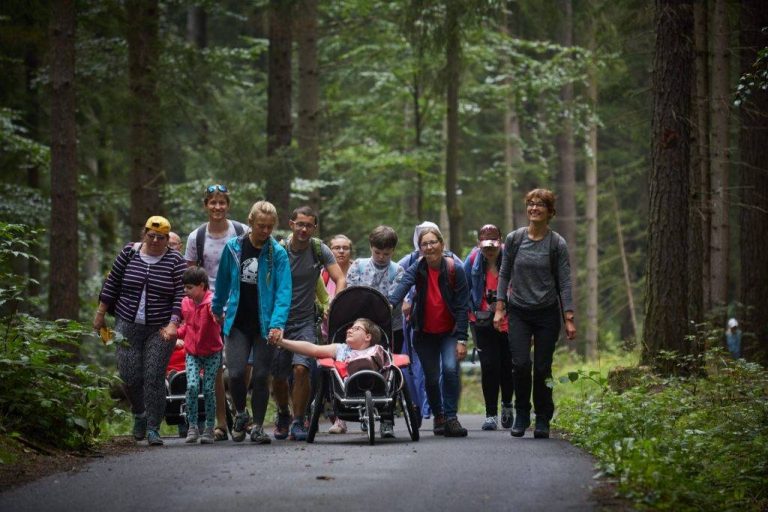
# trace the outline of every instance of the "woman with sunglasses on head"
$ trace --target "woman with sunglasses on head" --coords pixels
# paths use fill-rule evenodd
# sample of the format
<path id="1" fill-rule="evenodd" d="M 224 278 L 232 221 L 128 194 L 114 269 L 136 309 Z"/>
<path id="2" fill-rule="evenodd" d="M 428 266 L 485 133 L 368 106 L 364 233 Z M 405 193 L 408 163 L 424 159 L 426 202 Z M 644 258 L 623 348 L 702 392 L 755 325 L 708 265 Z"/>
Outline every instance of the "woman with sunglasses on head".
<path id="1" fill-rule="evenodd" d="M 506 317 L 508 321 L 509 345 L 512 358 L 515 401 L 515 417 L 511 432 L 513 437 L 522 437 L 530 425 L 531 397 L 532 392 L 536 418 L 534 432 L 534 438 L 548 438 L 550 421 L 554 412 L 552 391 L 547 382 L 550 378 L 553 355 L 563 319 L 567 340 L 575 340 L 576 332 L 568 250 L 565 240 L 548 226 L 556 213 L 554 193 L 546 189 L 534 189 L 525 195 L 526 212 L 529 224 L 508 234 L 505 243 L 496 296 L 507 300 L 497 300 L 493 323 L 496 330 L 501 330 Z M 532 363 L 530 354 L 531 342 L 534 349 L 534 358 Z"/>
<path id="2" fill-rule="evenodd" d="M 393 307 L 398 307 L 413 285 L 416 289 L 410 319 L 414 332 L 413 346 L 425 373 L 427 398 L 434 414 L 433 434 L 449 437 L 465 437 L 467 433 L 458 420 L 457 412 L 460 389 L 459 380 L 459 362 L 465 358 L 468 320 L 468 287 L 463 266 L 455 263 L 451 255 L 444 255 L 444 243 L 440 230 L 427 226 L 418 234 L 418 244 L 423 256 L 407 270 L 394 291 L 390 292 L 388 299 Z"/>
<path id="3" fill-rule="evenodd" d="M 512 366 L 507 335 L 508 329 L 507 322 L 503 321 L 500 331 L 493 328 L 493 320 L 501 259 L 501 233 L 498 227 L 492 224 L 486 224 L 479 230 L 477 247 L 471 252 L 464 263 L 470 291 L 470 325 L 479 355 L 482 376 L 481 381 L 486 413 L 486 418 L 482 426 L 482 430 L 496 430 L 498 426 L 498 400 L 500 391 L 502 404 L 501 415 L 501 427 L 511 428 L 513 418 L 512 399 L 513 393 Z"/>
<path id="4" fill-rule="evenodd" d="M 189 267 L 199 266 L 205 269 L 209 277 L 209 289 L 215 294 L 216 279 L 221 258 L 227 242 L 231 239 L 244 233 L 247 228 L 241 223 L 228 219 L 230 204 L 229 190 L 225 185 L 219 184 L 206 186 L 203 198 L 203 206 L 209 219 L 189 234 L 184 257 Z M 226 401 L 223 371 L 220 367 L 216 382 L 216 424 L 214 435 L 216 441 L 222 441 L 228 439 L 226 416 Z"/>
<path id="5" fill-rule="evenodd" d="M 180 253 L 167 247 L 171 226 L 166 218 L 154 215 L 147 220 L 141 242 L 127 244 L 117 256 L 100 293 L 98 306 L 92 326 L 97 332 L 106 327 L 105 313 L 113 308 L 116 319 L 115 329 L 125 337 L 126 343 L 119 344 L 116 349 L 117 367 L 134 416 L 133 434 L 136 440 L 147 438 L 149 445 L 163 445 L 158 431 L 165 411 L 165 371 L 174 348 L 184 292 L 182 276 L 187 267 Z"/>

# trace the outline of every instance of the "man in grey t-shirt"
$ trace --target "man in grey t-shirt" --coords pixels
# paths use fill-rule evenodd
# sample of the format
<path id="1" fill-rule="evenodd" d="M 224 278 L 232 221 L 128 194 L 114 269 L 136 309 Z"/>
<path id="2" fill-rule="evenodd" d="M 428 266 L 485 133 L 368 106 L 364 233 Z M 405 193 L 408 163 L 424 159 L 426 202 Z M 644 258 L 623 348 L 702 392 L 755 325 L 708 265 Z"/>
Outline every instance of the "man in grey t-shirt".
<path id="1" fill-rule="evenodd" d="M 337 294 L 346 287 L 346 279 L 329 248 L 319 240 L 313 241 L 312 237 L 317 227 L 317 215 L 311 207 L 304 206 L 293 211 L 289 224 L 292 233 L 286 244 L 290 263 L 293 286 L 291 308 L 283 336 L 288 339 L 316 342 L 314 307 L 316 286 L 322 267 L 326 268 L 331 279 L 335 282 Z M 278 418 L 273 434 L 276 439 L 306 440 L 307 432 L 304 426 L 304 413 L 308 403 L 310 392 L 310 369 L 314 359 L 282 349 L 277 352 L 275 359 L 273 389 L 278 411 Z M 293 406 L 293 422 L 288 411 L 288 387 L 287 378 L 293 371 L 293 388 L 290 393 Z"/>

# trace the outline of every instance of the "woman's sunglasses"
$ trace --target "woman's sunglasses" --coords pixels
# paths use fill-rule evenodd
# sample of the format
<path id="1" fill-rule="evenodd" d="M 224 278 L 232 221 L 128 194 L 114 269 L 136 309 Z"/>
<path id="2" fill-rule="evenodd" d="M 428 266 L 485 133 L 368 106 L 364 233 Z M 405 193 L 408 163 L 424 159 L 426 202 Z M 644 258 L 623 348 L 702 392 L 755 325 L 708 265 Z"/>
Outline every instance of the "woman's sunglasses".
<path id="1" fill-rule="evenodd" d="M 207 187 L 206 192 L 207 190 L 207 194 L 212 194 L 216 192 L 227 193 L 228 193 L 228 188 L 224 185 L 218 184 L 214 184 L 216 185 L 211 185 Z"/>

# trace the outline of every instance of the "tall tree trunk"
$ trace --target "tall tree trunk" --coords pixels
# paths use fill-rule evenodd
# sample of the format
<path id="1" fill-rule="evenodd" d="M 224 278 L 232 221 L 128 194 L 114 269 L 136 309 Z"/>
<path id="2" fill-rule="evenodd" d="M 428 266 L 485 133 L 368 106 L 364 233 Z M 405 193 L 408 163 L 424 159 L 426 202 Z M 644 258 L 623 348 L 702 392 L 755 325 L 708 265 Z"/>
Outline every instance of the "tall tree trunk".
<path id="1" fill-rule="evenodd" d="M 207 15 L 204 7 L 199 5 L 190 5 L 187 9 L 187 41 L 196 47 L 200 49 L 207 47 Z"/>
<path id="2" fill-rule="evenodd" d="M 570 245 L 569 256 L 572 272 L 571 276 L 573 288 L 573 295 L 577 318 L 579 317 L 578 284 L 578 245 L 576 224 L 577 220 L 576 197 L 576 171 L 573 122 L 568 114 L 563 120 L 562 131 L 557 135 L 556 146 L 560 166 L 558 182 L 558 211 L 556 219 L 557 229 Z M 561 26 L 559 30 L 559 41 L 562 46 L 570 48 L 573 44 L 573 25 L 572 0 L 560 0 L 561 18 Z M 561 98 L 568 111 L 574 100 L 573 85 L 569 83 L 561 89 Z M 576 347 L 569 343 L 568 347 Z"/>
<path id="3" fill-rule="evenodd" d="M 700 262 L 695 264 L 702 268 L 691 268 L 689 283 L 699 275 L 701 282 L 691 289 L 691 296 L 696 302 L 692 307 L 693 321 L 701 317 L 694 315 L 700 304 L 701 313 L 708 311 L 712 308 L 711 295 L 710 251 L 711 229 L 710 175 L 710 146 L 709 135 L 710 131 L 709 86 L 708 10 L 706 1 L 696 1 L 694 6 L 695 76 L 695 119 L 696 131 L 693 173 L 698 179 L 691 182 L 691 197 L 695 201 L 691 206 L 691 210 L 699 219 L 693 219 L 691 228 L 700 230 L 700 234 L 691 240 L 695 245 L 691 246 L 690 254 L 696 253 L 696 246 L 700 245 Z"/>
<path id="4" fill-rule="evenodd" d="M 517 192 L 514 187 L 515 182 L 514 177 L 515 169 L 519 168 L 523 160 L 522 154 L 520 124 L 515 104 L 512 98 L 507 97 L 505 102 L 504 123 L 505 142 L 504 155 L 505 170 L 504 179 L 504 224 L 501 229 L 508 233 L 515 229 L 514 208 L 514 199 Z M 505 3 L 502 13 L 501 32 L 508 37 L 512 35 L 512 29 L 510 28 L 508 10 L 514 7 Z M 512 79 L 508 78 L 506 83 L 511 87 L 513 83 Z M 510 65 L 507 58 L 505 64 Z"/>
<path id="5" fill-rule="evenodd" d="M 159 38 L 159 12 L 157 0 L 126 0 L 126 4 L 130 100 L 129 116 L 130 120 L 130 143 L 131 173 L 130 196 L 131 203 L 130 214 L 130 226 L 133 239 L 139 240 L 147 217 L 165 213 L 161 198 L 161 189 L 166 180 L 161 163 L 161 143 L 160 101 L 157 91 L 157 80 L 160 47 Z"/>
<path id="6" fill-rule="evenodd" d="M 29 108 L 26 115 L 27 125 L 29 129 L 29 138 L 38 139 L 39 135 L 40 111 L 40 99 L 34 82 L 37 78 L 39 63 L 37 48 L 33 46 L 27 50 L 25 57 L 25 82 Z M 27 291 L 28 296 L 37 297 L 41 292 L 40 282 L 41 274 L 39 261 L 29 258 L 26 263 L 26 269 L 29 280 Z M 27 184 L 30 188 L 41 191 L 41 177 L 40 168 L 36 165 L 32 165 L 27 172 Z M 40 260 L 41 255 L 41 248 L 38 244 L 29 248 L 29 252 Z"/>
<path id="7" fill-rule="evenodd" d="M 304 177 L 310 180 L 317 180 L 319 176 L 319 89 L 317 39 L 318 14 L 317 9 L 317 0 L 302 0 L 297 13 L 297 30 L 299 81 L 297 137 L 298 146 L 301 152 L 304 166 Z M 310 194 L 309 204 L 318 212 L 320 205 L 320 197 L 319 190 L 315 188 Z"/>
<path id="8" fill-rule="evenodd" d="M 728 176 L 730 160 L 729 137 L 729 108 L 731 99 L 729 55 L 729 30 L 726 0 L 714 0 L 713 27 L 712 112 L 711 164 L 712 166 L 711 195 L 712 215 L 710 255 L 711 297 L 712 307 L 724 306 L 728 303 L 729 264 L 729 213 L 730 193 Z"/>
<path id="9" fill-rule="evenodd" d="M 688 345 L 685 341 L 687 330 L 687 282 L 680 277 L 687 273 L 687 237 L 690 149 L 691 79 L 693 72 L 693 13 L 691 0 L 656 0 L 655 26 L 656 32 L 654 67 L 652 78 L 653 108 L 652 131 L 652 165 L 649 183 L 650 200 L 648 238 L 648 260 L 644 341 L 641 360 L 645 364 L 652 364 L 665 373 L 672 373 L 680 369 L 672 361 L 658 357 L 661 350 L 677 351 L 682 354 L 687 353 Z"/>
<path id="10" fill-rule="evenodd" d="M 623 278 L 627 296 L 627 302 L 632 332 L 631 333 L 632 338 L 637 340 L 639 331 L 639 325 L 637 319 L 632 282 L 624 241 L 620 212 L 613 174 L 611 174 L 611 192 L 613 209 L 617 234 L 617 242 L 622 266 Z"/>
<path id="11" fill-rule="evenodd" d="M 458 197 L 458 155 L 459 133 L 459 119 L 458 114 L 460 81 L 461 49 L 459 21 L 459 7 L 455 1 L 451 0 L 447 2 L 447 10 L 445 20 L 445 32 L 447 39 L 445 47 L 447 92 L 446 96 L 447 124 L 446 158 L 445 181 L 446 206 L 449 223 L 449 235 L 451 246 L 456 252 L 462 248 L 462 212 Z"/>
<path id="12" fill-rule="evenodd" d="M 768 187 L 768 92 L 756 86 L 748 100 L 741 107 L 740 113 L 741 119 L 740 141 L 742 162 L 740 168 L 741 183 L 740 236 L 741 301 L 746 307 L 746 316 L 742 322 L 742 329 L 745 333 L 743 352 L 746 357 L 768 367 L 768 267 L 766 260 L 768 250 Z M 740 42 L 741 52 L 741 73 L 754 72 L 753 63 L 757 60 L 758 51 L 768 46 L 768 38 L 762 30 L 768 25 L 768 4 L 760 0 L 743 0 L 741 4 Z"/>
<path id="13" fill-rule="evenodd" d="M 585 177 L 586 191 L 586 213 L 587 239 L 586 248 L 587 292 L 585 354 L 588 359 L 595 359 L 598 354 L 598 313 L 599 309 L 598 298 L 598 159 L 598 143 L 597 120 L 594 116 L 589 122 L 587 144 L 589 153 L 587 157 Z M 596 66 L 593 62 L 589 67 L 588 74 L 588 98 L 593 112 L 593 116 L 597 115 L 598 90 Z M 589 22 L 588 35 L 588 48 L 593 52 L 597 50 L 596 35 L 596 18 L 592 18 Z"/>
<path id="14" fill-rule="evenodd" d="M 290 205 L 290 190 L 293 177 L 292 166 L 287 162 L 288 156 L 285 151 L 290 147 L 292 135 L 291 102 L 292 81 L 291 76 L 292 28 L 292 3 L 279 0 L 271 0 L 269 11 L 269 33 L 267 107 L 267 154 L 271 161 L 270 169 L 266 182 L 266 195 L 278 209 L 281 227 L 287 228 Z"/>
<path id="15" fill-rule="evenodd" d="M 51 15 L 51 79 L 52 85 L 51 106 L 51 199 L 50 248 L 51 259 L 48 316 L 53 319 L 63 318 L 79 319 L 79 299 L 77 191 L 78 178 L 75 82 L 75 40 L 76 18 L 74 0 L 53 0 Z"/>

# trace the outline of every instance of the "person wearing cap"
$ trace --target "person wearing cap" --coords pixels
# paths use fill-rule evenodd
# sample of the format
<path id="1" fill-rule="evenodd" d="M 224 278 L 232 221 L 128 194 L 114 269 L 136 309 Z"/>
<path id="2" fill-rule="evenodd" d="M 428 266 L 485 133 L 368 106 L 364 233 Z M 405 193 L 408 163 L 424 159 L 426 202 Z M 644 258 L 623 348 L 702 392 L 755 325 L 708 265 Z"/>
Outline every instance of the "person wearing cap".
<path id="1" fill-rule="evenodd" d="M 727 348 L 734 359 L 739 359 L 741 356 L 741 350 L 742 332 L 739 328 L 738 321 L 734 318 L 730 318 L 727 323 L 727 328 L 725 333 Z"/>
<path id="2" fill-rule="evenodd" d="M 512 364 L 507 337 L 508 323 L 505 318 L 499 331 L 495 329 L 492 322 L 495 305 L 501 259 L 501 233 L 498 227 L 492 224 L 486 224 L 479 230 L 477 248 L 472 251 L 465 260 L 464 265 L 470 291 L 469 303 L 469 319 L 474 341 L 479 353 L 481 368 L 481 384 L 485 404 L 486 418 L 482 426 L 482 430 L 496 430 L 498 426 L 498 400 L 500 391 L 502 403 L 501 424 L 503 428 L 511 428 L 513 419 L 512 399 L 513 395 Z"/>
<path id="3" fill-rule="evenodd" d="M 146 221 L 141 242 L 127 244 L 117 256 L 101 290 L 98 307 L 93 322 L 93 328 L 97 331 L 106 327 L 105 313 L 113 310 L 116 318 L 115 328 L 127 341 L 116 346 L 117 367 L 134 416 L 133 435 L 136 440 L 142 440 L 146 437 L 150 445 L 163 445 L 159 430 L 165 409 L 165 371 L 174 347 L 181 311 L 181 303 L 184 293 L 182 278 L 186 265 L 180 253 L 167 247 L 171 225 L 165 217 L 153 216 Z"/>
<path id="4" fill-rule="evenodd" d="M 531 397 L 532 392 L 536 418 L 534 438 L 548 438 L 550 421 L 554 412 L 552 389 L 548 383 L 552 376 L 552 363 L 555 346 L 561 330 L 561 320 L 565 323 L 566 339 L 575 340 L 576 332 L 568 250 L 565 240 L 548 226 L 556 213 L 554 192 L 546 189 L 533 189 L 524 198 L 529 223 L 527 227 L 519 228 L 506 236 L 496 296 L 507 300 L 497 300 L 493 322 L 496 329 L 501 330 L 506 317 L 510 350 L 512 356 L 515 403 L 515 418 L 510 434 L 515 437 L 522 437 L 530 425 Z M 534 350 L 534 358 L 531 362 L 531 343 Z"/>

